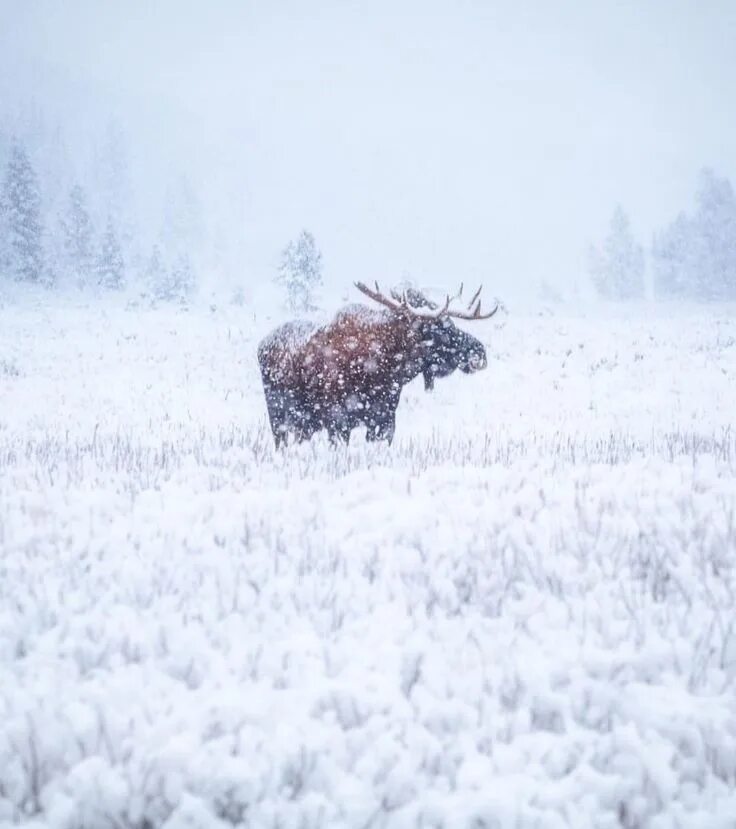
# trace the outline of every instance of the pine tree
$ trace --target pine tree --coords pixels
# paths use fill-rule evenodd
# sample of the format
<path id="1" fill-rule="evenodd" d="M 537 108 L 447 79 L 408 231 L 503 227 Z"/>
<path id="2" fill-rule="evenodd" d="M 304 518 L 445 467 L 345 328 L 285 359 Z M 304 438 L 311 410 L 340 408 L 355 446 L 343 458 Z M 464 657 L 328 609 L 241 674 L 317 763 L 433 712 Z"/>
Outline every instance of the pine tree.
<path id="1" fill-rule="evenodd" d="M 642 246 L 634 240 L 628 217 L 621 207 L 617 206 L 612 217 L 609 234 L 604 242 L 602 250 L 590 249 L 590 274 L 595 287 L 601 296 L 608 299 L 627 300 L 642 297 L 644 293 L 644 255 Z"/>
<path id="2" fill-rule="evenodd" d="M 87 199 L 84 189 L 79 185 L 74 185 L 70 191 L 65 213 L 61 220 L 65 266 L 67 271 L 75 277 L 79 284 L 88 284 L 92 274 L 94 262 L 93 240 L 94 232 L 87 205 Z"/>
<path id="3" fill-rule="evenodd" d="M 43 258 L 43 233 L 41 221 L 41 200 L 38 180 L 24 147 L 16 141 L 11 149 L 4 185 L 2 203 L 4 231 L 7 235 L 5 253 L 9 269 L 17 279 L 28 282 L 41 282 L 45 277 Z"/>
<path id="4" fill-rule="evenodd" d="M 652 248 L 652 259 L 656 292 L 662 296 L 676 296 L 710 300 L 736 299 L 736 195 L 729 181 L 718 177 L 709 168 L 700 172 L 696 209 L 691 216 L 681 213 L 673 223 L 655 236 Z"/>
<path id="5" fill-rule="evenodd" d="M 171 271 L 171 281 L 170 298 L 183 302 L 191 296 L 194 290 L 195 284 L 195 278 L 193 266 L 189 257 L 186 253 L 182 253 L 177 258 Z"/>
<path id="6" fill-rule="evenodd" d="M 693 236 L 692 221 L 682 212 L 669 227 L 654 235 L 651 254 L 654 290 L 658 297 L 693 296 L 696 291 L 692 270 L 691 241 Z"/>
<path id="7" fill-rule="evenodd" d="M 102 240 L 97 266 L 98 283 L 105 288 L 114 289 L 122 289 L 124 282 L 124 262 L 120 245 L 112 219 L 108 217 L 106 228 Z"/>
<path id="8" fill-rule="evenodd" d="M 130 153 L 129 140 L 123 127 L 119 121 L 113 119 L 108 123 L 101 141 L 96 148 L 96 192 L 98 205 L 97 214 L 110 217 L 115 228 L 116 237 L 127 266 L 135 267 L 139 264 L 139 253 L 137 243 L 138 234 L 134 219 L 136 214 L 134 194 L 130 172 Z"/>
<path id="9" fill-rule="evenodd" d="M 162 258 L 161 249 L 157 243 L 153 247 L 145 269 L 145 278 L 151 295 L 156 298 L 161 298 L 163 294 L 167 292 L 168 288 L 166 283 L 167 275 L 166 269 Z"/>
<path id="10" fill-rule="evenodd" d="M 280 264 L 276 281 L 286 287 L 289 309 L 296 312 L 314 310 L 315 291 L 322 285 L 322 256 L 316 245 L 313 235 L 304 229 L 297 240 L 290 242 L 282 252 Z"/>
<path id="11" fill-rule="evenodd" d="M 130 203 L 130 179 L 128 169 L 128 143 L 123 129 L 119 122 L 112 120 L 108 124 L 101 142 L 97 149 L 97 189 L 101 197 L 105 213 L 109 215 L 117 228 L 121 228 L 126 224 Z"/>
<path id="12" fill-rule="evenodd" d="M 162 238 L 168 250 L 180 253 L 184 250 L 197 249 L 202 245 L 204 237 L 204 220 L 202 204 L 196 192 L 186 176 L 182 175 L 168 185 L 164 203 L 164 212 L 162 232 Z"/>
<path id="13" fill-rule="evenodd" d="M 0 281 L 11 273 L 11 267 L 12 263 L 10 239 L 9 220 L 8 210 L 6 210 L 4 189 L 0 191 Z"/>
<path id="14" fill-rule="evenodd" d="M 698 207 L 694 220 L 695 237 L 691 242 L 691 255 L 696 255 L 698 266 L 695 270 L 696 292 L 700 298 L 714 300 L 731 299 L 736 298 L 736 197 L 729 179 L 717 177 L 713 171 L 706 168 L 701 171 L 697 196 Z"/>
<path id="15" fill-rule="evenodd" d="M 159 246 L 155 244 L 146 268 L 146 277 L 150 288 L 151 294 L 155 299 L 168 302 L 177 301 L 184 302 L 191 296 L 194 291 L 196 284 L 195 272 L 189 256 L 185 252 L 177 255 L 171 268 L 165 266 Z"/>
<path id="16" fill-rule="evenodd" d="M 167 188 L 164 204 L 163 222 L 160 236 L 167 258 L 173 265 L 167 272 L 156 294 L 159 299 L 168 300 L 183 300 L 191 295 L 195 287 L 196 273 L 194 254 L 201 250 L 204 238 L 204 221 L 202 205 L 195 191 L 185 176 L 179 176 L 176 180 L 172 181 Z"/>

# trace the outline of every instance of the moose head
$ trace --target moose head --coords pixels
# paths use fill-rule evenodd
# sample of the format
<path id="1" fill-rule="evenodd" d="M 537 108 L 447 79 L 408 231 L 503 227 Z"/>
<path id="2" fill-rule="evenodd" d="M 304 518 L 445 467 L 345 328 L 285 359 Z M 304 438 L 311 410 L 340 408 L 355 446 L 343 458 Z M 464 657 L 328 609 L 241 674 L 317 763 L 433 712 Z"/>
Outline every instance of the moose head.
<path id="1" fill-rule="evenodd" d="M 359 282 L 355 285 L 362 293 L 391 310 L 396 316 L 396 320 L 409 327 L 414 335 L 410 339 L 416 343 L 412 363 L 413 374 L 419 373 L 423 375 L 426 391 L 434 388 L 434 380 L 447 376 L 457 369 L 469 374 L 487 367 L 486 351 L 481 341 L 456 326 L 453 319 L 473 321 L 489 319 L 497 312 L 499 305 L 486 314 L 482 313 L 480 297 L 482 286 L 476 291 L 465 310 L 451 309 L 451 304 L 462 299 L 463 283 L 455 297 L 448 296 L 442 306 L 430 300 L 421 292 L 413 288 L 408 288 L 402 291 L 391 290 L 391 298 L 382 293 L 376 281 L 374 290 Z"/>

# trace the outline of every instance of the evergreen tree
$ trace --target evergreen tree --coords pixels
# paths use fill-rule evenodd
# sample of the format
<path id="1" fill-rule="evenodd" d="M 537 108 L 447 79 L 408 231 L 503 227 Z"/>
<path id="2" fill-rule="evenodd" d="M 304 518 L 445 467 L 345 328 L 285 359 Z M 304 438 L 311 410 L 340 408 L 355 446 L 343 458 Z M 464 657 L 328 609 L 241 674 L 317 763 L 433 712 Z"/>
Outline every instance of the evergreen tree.
<path id="1" fill-rule="evenodd" d="M 5 181 L 3 177 L 2 187 L 0 187 L 0 279 L 6 278 L 11 272 L 11 253 L 9 219 L 8 211 L 6 207 Z M 0 125 L 0 169 L 7 170 L 9 166 L 9 161 L 12 144 L 10 137 L 4 134 Z"/>
<path id="2" fill-rule="evenodd" d="M 158 298 L 167 291 L 166 283 L 167 273 L 162 257 L 161 250 L 157 243 L 153 247 L 145 269 L 145 276 L 148 288 L 152 296 Z"/>
<path id="3" fill-rule="evenodd" d="M 117 121 L 112 120 L 108 124 L 104 135 L 97 151 L 97 189 L 102 200 L 104 212 L 108 214 L 117 228 L 123 227 L 126 222 L 130 204 L 130 180 L 128 168 L 128 146 L 126 137 L 122 127 Z"/>
<path id="4" fill-rule="evenodd" d="M 204 218 L 202 204 L 196 192 L 186 176 L 182 175 L 168 185 L 165 196 L 162 238 L 168 250 L 180 254 L 193 248 L 197 250 L 202 244 L 204 237 Z"/>
<path id="5" fill-rule="evenodd" d="M 695 294 L 695 287 L 692 270 L 693 262 L 691 254 L 691 240 L 693 236 L 692 223 L 682 212 L 669 227 L 654 236 L 651 255 L 655 295 L 662 297 L 691 296 Z"/>
<path id="6" fill-rule="evenodd" d="M 696 293 L 700 298 L 714 300 L 736 298 L 736 197 L 729 179 L 717 177 L 711 169 L 701 170 L 697 199 L 698 206 L 694 220 L 695 237 L 691 242 L 691 255 L 695 255 L 698 265 L 695 269 Z"/>
<path id="7" fill-rule="evenodd" d="M 177 301 L 184 302 L 193 294 L 196 285 L 195 272 L 189 256 L 185 253 L 177 254 L 172 267 L 166 267 L 162 257 L 161 248 L 155 244 L 146 268 L 146 276 L 151 293 L 155 299 L 168 302 Z"/>
<path id="8" fill-rule="evenodd" d="M 5 200 L 4 191 L 0 189 L 0 280 L 3 280 L 11 271 L 11 250 L 8 212 L 5 206 Z"/>
<path id="9" fill-rule="evenodd" d="M 297 312 L 314 310 L 315 291 L 322 285 L 322 256 L 316 245 L 313 235 L 304 229 L 297 240 L 290 242 L 282 253 L 276 281 L 286 287 L 289 309 Z"/>
<path id="10" fill-rule="evenodd" d="M 652 257 L 655 285 L 658 295 L 687 297 L 708 300 L 736 299 L 736 196 L 729 180 L 717 177 L 709 168 L 700 172 L 696 209 L 691 217 L 681 213 L 670 226 L 655 236 L 652 248 Z"/>
<path id="11" fill-rule="evenodd" d="M 644 255 L 642 246 L 635 241 L 631 232 L 629 219 L 621 207 L 617 206 L 611 219 L 610 230 L 601 250 L 590 249 L 590 273 L 597 292 L 605 299 L 626 300 L 642 297 L 644 293 Z"/>
<path id="12" fill-rule="evenodd" d="M 63 240 L 64 262 L 66 270 L 75 277 L 80 284 L 88 284 L 92 274 L 94 262 L 93 237 L 94 233 L 87 205 L 87 199 L 84 189 L 79 185 L 74 185 L 69 194 L 65 212 L 61 220 L 61 227 Z"/>
<path id="13" fill-rule="evenodd" d="M 112 218 L 108 217 L 106 228 L 103 235 L 97 266 L 98 283 L 105 288 L 114 289 L 122 289 L 124 282 L 124 262 L 121 248 Z"/>
<path id="14" fill-rule="evenodd" d="M 41 200 L 38 180 L 24 147 L 17 142 L 12 146 L 6 172 L 2 198 L 3 228 L 6 235 L 5 254 L 8 269 L 19 280 L 38 283 L 45 278 L 43 258 L 43 233 L 41 221 Z"/>
<path id="15" fill-rule="evenodd" d="M 140 264 L 137 242 L 137 230 L 134 219 L 136 213 L 134 195 L 130 172 L 130 155 L 129 140 L 123 127 L 118 120 L 113 119 L 108 124 L 101 141 L 96 150 L 96 194 L 98 205 L 98 215 L 110 217 L 115 228 L 116 237 L 127 265 L 135 267 Z"/>
<path id="16" fill-rule="evenodd" d="M 204 238 L 204 221 L 202 205 L 195 191 L 186 177 L 182 175 L 170 183 L 166 191 L 161 238 L 168 261 L 173 263 L 156 294 L 161 300 L 183 300 L 193 292 L 196 280 L 194 263 L 197 252 L 201 251 Z"/>
<path id="17" fill-rule="evenodd" d="M 170 289 L 170 298 L 183 302 L 191 296 L 194 290 L 195 284 L 195 279 L 194 270 L 190 258 L 186 253 L 182 253 L 177 257 L 171 270 Z"/>

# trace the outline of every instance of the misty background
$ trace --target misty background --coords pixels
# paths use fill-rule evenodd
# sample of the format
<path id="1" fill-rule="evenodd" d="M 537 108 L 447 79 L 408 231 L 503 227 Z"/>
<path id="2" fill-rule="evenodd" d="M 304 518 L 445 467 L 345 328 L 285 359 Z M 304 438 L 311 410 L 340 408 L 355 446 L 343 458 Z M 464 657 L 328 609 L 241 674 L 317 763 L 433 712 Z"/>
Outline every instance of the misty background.
<path id="1" fill-rule="evenodd" d="M 588 248 L 604 236 L 616 204 L 624 205 L 635 237 L 648 249 L 654 234 L 692 206 L 701 167 L 736 182 L 736 112 L 732 100 L 736 69 L 736 5 L 730 2 L 573 3 L 377 2 L 126 2 L 3 0 L 0 4 L 0 164 L 4 170 L 13 140 L 25 142 L 41 182 L 43 211 L 50 236 L 75 182 L 85 187 L 97 232 L 103 232 L 112 187 L 128 264 L 144 272 L 154 246 L 170 237 L 185 245 L 203 292 L 240 291 L 246 302 L 270 301 L 282 249 L 306 227 L 322 251 L 325 296 L 346 299 L 356 278 L 393 283 L 405 278 L 448 288 L 483 281 L 498 296 L 537 295 L 542 282 L 565 295 L 589 291 Z"/>

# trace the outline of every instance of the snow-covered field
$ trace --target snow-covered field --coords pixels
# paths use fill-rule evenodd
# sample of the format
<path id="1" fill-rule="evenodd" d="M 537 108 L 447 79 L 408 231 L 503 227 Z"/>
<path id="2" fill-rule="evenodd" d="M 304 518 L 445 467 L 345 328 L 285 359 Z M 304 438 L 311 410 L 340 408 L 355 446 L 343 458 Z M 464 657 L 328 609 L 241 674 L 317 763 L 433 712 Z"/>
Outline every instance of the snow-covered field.
<path id="1" fill-rule="evenodd" d="M 430 396 L 417 381 L 404 392 L 394 447 L 366 447 L 360 436 L 348 449 L 330 450 L 324 439 L 277 456 L 272 450 L 255 358 L 256 340 L 279 320 L 256 319 L 248 309 L 153 310 L 46 300 L 0 307 L 0 824 L 71 829 L 201 829 L 224 826 L 333 828 L 680 827 L 736 827 L 736 430 L 736 314 L 733 309 L 645 308 L 589 315 L 513 313 L 472 328 L 490 348 L 487 372 L 442 380 Z"/>

